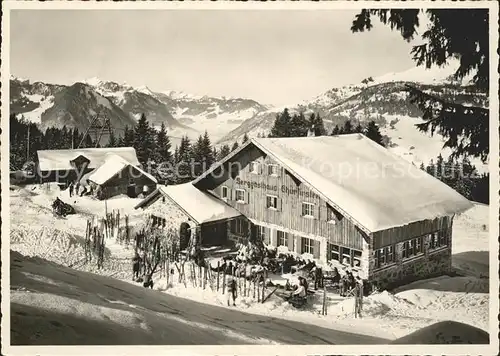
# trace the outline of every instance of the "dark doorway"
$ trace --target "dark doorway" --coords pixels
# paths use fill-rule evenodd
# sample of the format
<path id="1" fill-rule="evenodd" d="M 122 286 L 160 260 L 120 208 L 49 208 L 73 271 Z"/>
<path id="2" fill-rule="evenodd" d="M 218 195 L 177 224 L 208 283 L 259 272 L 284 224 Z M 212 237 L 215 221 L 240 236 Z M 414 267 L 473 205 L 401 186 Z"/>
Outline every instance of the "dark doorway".
<path id="1" fill-rule="evenodd" d="M 134 184 L 129 184 L 127 188 L 127 195 L 131 198 L 135 198 L 137 196 L 136 191 L 136 185 Z"/>
<path id="2" fill-rule="evenodd" d="M 201 242 L 203 246 L 214 246 L 223 245 L 227 243 L 227 226 L 225 221 L 221 222 L 209 223 L 206 225 L 202 225 L 201 232 Z"/>

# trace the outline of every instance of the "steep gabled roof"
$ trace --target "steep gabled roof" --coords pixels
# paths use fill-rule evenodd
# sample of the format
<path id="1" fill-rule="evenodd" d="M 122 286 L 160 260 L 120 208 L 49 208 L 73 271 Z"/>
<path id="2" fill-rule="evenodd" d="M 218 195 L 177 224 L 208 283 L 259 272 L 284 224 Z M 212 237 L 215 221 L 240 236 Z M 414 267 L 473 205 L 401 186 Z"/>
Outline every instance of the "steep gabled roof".
<path id="1" fill-rule="evenodd" d="M 155 177 L 138 167 L 131 164 L 121 157 L 117 155 L 108 155 L 104 163 L 92 172 L 92 174 L 88 176 L 88 180 L 100 185 L 104 184 L 128 167 L 139 172 L 155 183 L 158 183 Z"/>
<path id="2" fill-rule="evenodd" d="M 230 219 L 241 215 L 241 213 L 210 193 L 201 191 L 190 182 L 182 184 L 165 186 L 161 185 L 147 197 L 136 206 L 135 209 L 142 208 L 146 208 L 163 196 L 167 197 L 172 201 L 197 223 L 199 224 L 226 219 Z"/>
<path id="3" fill-rule="evenodd" d="M 443 183 L 361 134 L 291 138 L 254 138 L 239 150 L 233 152 L 194 181 L 195 185 L 248 146 L 253 145 L 278 162 L 289 172 L 367 233 L 371 233 L 408 224 L 413 222 L 451 215 L 465 211 L 472 206 L 471 202 Z"/>
<path id="4" fill-rule="evenodd" d="M 115 148 L 84 148 L 74 149 L 52 150 L 38 150 L 37 152 L 39 164 L 39 169 L 42 171 L 56 171 L 73 169 L 70 162 L 79 156 L 83 156 L 89 160 L 90 160 L 88 168 L 92 169 L 101 166 L 109 155 L 117 155 L 124 159 L 132 165 L 137 166 L 140 164 L 137 157 L 135 149 L 132 147 L 119 147 Z"/>

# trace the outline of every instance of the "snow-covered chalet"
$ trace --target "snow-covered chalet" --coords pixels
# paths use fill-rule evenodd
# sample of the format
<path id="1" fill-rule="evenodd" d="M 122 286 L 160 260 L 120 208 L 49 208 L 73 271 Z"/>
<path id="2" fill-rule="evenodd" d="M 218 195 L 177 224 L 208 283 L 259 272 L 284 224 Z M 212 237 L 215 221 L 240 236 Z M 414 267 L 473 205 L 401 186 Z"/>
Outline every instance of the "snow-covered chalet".
<path id="1" fill-rule="evenodd" d="M 134 198 L 145 191 L 150 192 L 156 188 L 157 181 L 155 177 L 141 169 L 135 149 L 131 147 L 120 147 L 116 148 L 81 148 L 77 149 L 37 150 L 38 161 L 37 172 L 41 182 L 50 182 L 67 183 L 78 180 L 82 186 L 90 186 L 98 199 L 104 199 L 121 194 L 126 194 Z"/>
<path id="2" fill-rule="evenodd" d="M 227 220 L 228 237 L 237 240 L 257 238 L 272 246 L 283 246 L 299 254 L 307 253 L 322 261 L 357 270 L 366 278 L 384 287 L 449 272 L 451 268 L 452 225 L 454 216 L 470 208 L 472 204 L 453 189 L 361 134 L 291 138 L 257 138 L 249 141 L 215 164 L 210 169 L 190 183 L 193 187 L 237 211 L 240 215 Z M 184 198 L 183 208 L 202 203 Z"/>

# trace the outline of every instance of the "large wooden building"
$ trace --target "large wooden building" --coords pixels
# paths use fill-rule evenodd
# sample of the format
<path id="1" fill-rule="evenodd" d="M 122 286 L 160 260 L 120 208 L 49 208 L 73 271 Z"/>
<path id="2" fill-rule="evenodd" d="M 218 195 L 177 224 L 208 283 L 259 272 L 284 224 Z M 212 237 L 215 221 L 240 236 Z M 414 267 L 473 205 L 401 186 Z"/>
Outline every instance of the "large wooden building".
<path id="1" fill-rule="evenodd" d="M 451 266 L 452 223 L 454 215 L 470 208 L 472 204 L 451 188 L 361 134 L 295 138 L 267 138 L 253 139 L 217 163 L 191 183 L 200 190 L 212 193 L 244 216 L 238 231 L 250 230 L 258 238 L 273 246 L 285 246 L 298 254 L 309 253 L 318 259 L 354 269 L 367 279 L 378 282 L 383 287 L 450 272 Z M 245 227 L 247 218 L 251 226 Z"/>

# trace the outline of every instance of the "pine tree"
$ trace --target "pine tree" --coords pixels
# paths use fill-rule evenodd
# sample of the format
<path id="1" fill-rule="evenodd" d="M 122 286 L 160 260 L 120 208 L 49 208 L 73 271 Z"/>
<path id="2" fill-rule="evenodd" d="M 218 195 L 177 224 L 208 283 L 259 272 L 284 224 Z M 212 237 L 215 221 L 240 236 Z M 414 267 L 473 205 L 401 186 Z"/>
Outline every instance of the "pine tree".
<path id="1" fill-rule="evenodd" d="M 133 146 L 134 142 L 134 131 L 128 128 L 130 127 L 126 126 L 125 126 L 124 130 L 123 143 L 123 147 L 129 147 Z"/>
<path id="2" fill-rule="evenodd" d="M 156 153 L 155 150 L 155 137 L 153 136 L 153 132 L 144 114 L 142 114 L 135 127 L 134 132 L 134 136 L 133 147 L 135 148 L 139 162 L 144 166 L 146 166 L 150 159 L 154 159 Z"/>
<path id="3" fill-rule="evenodd" d="M 203 138 L 202 154 L 206 164 L 206 166 L 205 170 L 209 168 L 215 161 L 216 157 L 213 152 L 212 144 L 207 131 L 205 131 Z"/>
<path id="4" fill-rule="evenodd" d="M 290 126 L 291 118 L 289 112 L 287 108 L 285 108 L 283 112 L 276 115 L 276 118 L 273 127 L 272 127 L 270 132 L 269 137 L 290 137 Z"/>
<path id="5" fill-rule="evenodd" d="M 421 163 L 419 168 L 424 171 L 426 171 L 426 169 L 423 162 Z"/>
<path id="6" fill-rule="evenodd" d="M 321 118 L 319 113 L 315 115 L 312 113 L 310 118 L 311 128 L 313 124 L 314 126 L 314 130 L 315 136 L 323 136 L 327 134 L 326 130 L 324 126 L 323 119 Z"/>
<path id="7" fill-rule="evenodd" d="M 342 131 L 342 134 L 349 134 L 353 133 L 353 128 L 352 124 L 350 120 L 347 120 L 344 124 Z"/>
<path id="8" fill-rule="evenodd" d="M 475 73 L 472 80 L 474 90 L 487 93 L 489 89 L 489 60 L 490 56 L 489 19 L 489 9 L 478 9 L 365 9 L 356 16 L 351 28 L 352 32 L 362 32 L 373 28 L 371 16 L 377 16 L 382 23 L 399 32 L 406 41 L 412 41 L 419 25 L 419 13 L 425 12 L 429 20 L 427 30 L 422 33 L 423 44 L 414 45 L 410 53 L 418 66 L 424 65 L 428 68 L 445 65 L 451 58 L 459 58 L 460 62 L 454 75 L 455 79 L 462 79 L 471 73 Z M 446 140 L 444 146 L 452 148 L 454 157 L 465 155 L 481 158 L 485 163 L 489 155 L 489 109 L 449 102 L 437 96 L 426 93 L 414 86 L 407 86 L 411 101 L 423 111 L 424 123 L 416 124 L 417 128 L 423 132 L 432 134 L 437 130 Z M 467 35 L 464 35 L 464 24 L 467 24 Z"/>
<path id="9" fill-rule="evenodd" d="M 231 151 L 233 151 L 239 148 L 239 146 L 238 141 L 235 141 L 231 149 Z"/>
<path id="10" fill-rule="evenodd" d="M 192 160 L 193 152 L 191 142 L 187 136 L 183 136 L 178 150 L 178 157 L 177 172 L 176 181 L 179 183 L 183 183 L 192 180 L 193 176 L 193 169 Z"/>
<path id="11" fill-rule="evenodd" d="M 196 177 L 198 177 L 203 171 L 204 158 L 203 153 L 203 137 L 200 135 L 195 143 L 192 148 L 192 161 L 194 165 L 193 169 L 195 178 Z"/>
<path id="12" fill-rule="evenodd" d="M 173 162 L 174 164 L 178 164 L 179 162 L 179 146 L 176 146 L 174 151 Z"/>
<path id="13" fill-rule="evenodd" d="M 168 162 L 172 162 L 171 145 L 170 140 L 167 134 L 167 130 L 165 125 L 166 124 L 162 123 L 160 129 L 156 135 L 156 145 L 157 147 L 155 160 L 159 163 Z"/>
<path id="14" fill-rule="evenodd" d="M 89 136 L 91 135 L 86 135 L 85 139 L 84 144 L 83 144 L 85 148 L 87 148 L 94 147 L 94 143 L 91 137 Z"/>
<path id="15" fill-rule="evenodd" d="M 300 112 L 299 114 L 294 114 L 291 119 L 286 131 L 287 131 L 286 136 L 283 137 L 305 137 L 310 127 L 308 121 L 305 117 L 304 113 Z"/>
<path id="16" fill-rule="evenodd" d="M 212 152 L 212 156 L 214 157 L 214 161 L 217 161 L 218 159 L 218 151 L 216 147 L 214 145 Z"/>
<path id="17" fill-rule="evenodd" d="M 383 139 L 378 127 L 374 121 L 370 121 L 367 127 L 365 134 L 368 138 L 382 146 L 384 146 L 383 141 Z"/>
<path id="18" fill-rule="evenodd" d="M 218 160 L 220 160 L 227 156 L 231 151 L 230 147 L 226 144 L 224 144 L 220 149 L 218 155 Z"/>
<path id="19" fill-rule="evenodd" d="M 245 133 L 242 140 L 242 144 L 246 143 L 249 139 L 248 135 L 246 134 L 248 133 Z"/>
<path id="20" fill-rule="evenodd" d="M 338 125 L 334 125 L 336 126 L 332 129 L 331 135 L 333 136 L 341 134 L 341 130 Z"/>
<path id="21" fill-rule="evenodd" d="M 116 138 L 113 130 L 111 130 L 111 132 L 109 136 L 107 147 L 118 147 L 118 142 Z"/>

